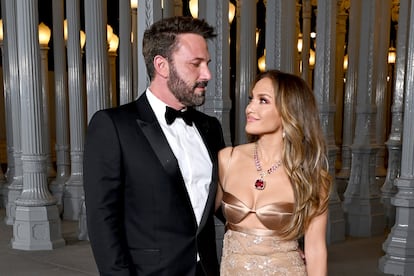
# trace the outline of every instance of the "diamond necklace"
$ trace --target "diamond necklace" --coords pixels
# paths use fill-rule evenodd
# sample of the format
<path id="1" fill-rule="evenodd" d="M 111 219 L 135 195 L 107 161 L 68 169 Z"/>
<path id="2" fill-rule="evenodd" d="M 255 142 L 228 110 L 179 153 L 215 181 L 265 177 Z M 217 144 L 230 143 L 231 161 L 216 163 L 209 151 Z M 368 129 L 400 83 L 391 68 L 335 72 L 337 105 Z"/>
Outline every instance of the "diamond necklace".
<path id="1" fill-rule="evenodd" d="M 254 160 L 256 169 L 259 173 L 259 177 L 255 182 L 254 187 L 258 190 L 264 190 L 265 188 L 265 183 L 266 185 L 264 178 L 266 175 L 269 175 L 275 171 L 280 167 L 282 163 L 280 159 L 275 163 L 268 169 L 265 171 L 262 170 L 262 167 L 258 157 L 258 143 L 256 140 L 254 150 Z"/>

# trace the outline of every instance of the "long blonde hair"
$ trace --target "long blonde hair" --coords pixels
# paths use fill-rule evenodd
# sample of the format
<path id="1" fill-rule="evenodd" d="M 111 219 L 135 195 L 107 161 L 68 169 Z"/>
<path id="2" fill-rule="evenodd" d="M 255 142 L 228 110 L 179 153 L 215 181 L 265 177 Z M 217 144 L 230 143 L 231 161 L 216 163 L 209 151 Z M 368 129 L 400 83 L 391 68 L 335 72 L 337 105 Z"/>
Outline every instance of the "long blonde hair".
<path id="1" fill-rule="evenodd" d="M 314 95 L 310 88 L 303 79 L 298 76 L 286 73 L 276 70 L 269 70 L 257 75 L 254 84 L 264 78 L 268 78 L 272 80 L 275 94 L 275 104 L 282 119 L 282 123 L 284 132 L 282 159 L 286 170 L 291 181 L 295 199 L 295 209 L 291 225 L 287 225 L 280 235 L 287 239 L 297 238 L 303 235 L 309 224 L 312 219 L 326 211 L 328 207 L 329 195 L 331 180 L 329 173 L 325 141 L 322 129 L 320 124 L 319 113 Z M 257 140 L 258 137 L 250 136 L 252 141 Z"/>

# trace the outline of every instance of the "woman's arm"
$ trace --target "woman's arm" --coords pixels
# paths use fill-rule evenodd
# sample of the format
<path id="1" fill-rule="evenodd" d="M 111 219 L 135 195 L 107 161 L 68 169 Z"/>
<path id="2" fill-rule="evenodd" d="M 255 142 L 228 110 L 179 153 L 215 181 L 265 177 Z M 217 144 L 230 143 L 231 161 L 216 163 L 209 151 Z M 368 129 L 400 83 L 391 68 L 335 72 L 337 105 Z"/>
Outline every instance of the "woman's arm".
<path id="1" fill-rule="evenodd" d="M 220 208 L 223 194 L 223 190 L 220 182 L 219 180 L 216 196 L 215 203 L 215 209 L 216 211 Z"/>
<path id="2" fill-rule="evenodd" d="M 215 211 L 216 209 L 217 211 L 221 204 L 223 193 L 223 188 L 224 180 L 228 167 L 228 163 L 230 160 L 233 147 L 227 147 L 219 151 L 218 156 L 218 169 L 219 179 L 216 196 L 215 207 Z"/>
<path id="3" fill-rule="evenodd" d="M 304 247 L 306 263 L 306 267 L 308 276 L 323 276 L 327 275 L 327 258 L 326 235 L 326 229 L 327 223 L 328 211 L 326 211 L 313 219 L 305 233 Z"/>

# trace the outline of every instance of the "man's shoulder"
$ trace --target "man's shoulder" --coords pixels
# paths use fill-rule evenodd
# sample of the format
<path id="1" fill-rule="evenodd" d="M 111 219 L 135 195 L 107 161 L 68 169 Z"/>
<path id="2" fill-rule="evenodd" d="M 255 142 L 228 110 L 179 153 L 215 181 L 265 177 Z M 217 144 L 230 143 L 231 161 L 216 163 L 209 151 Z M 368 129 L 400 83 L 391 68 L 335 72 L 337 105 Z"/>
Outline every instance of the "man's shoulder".
<path id="1" fill-rule="evenodd" d="M 105 109 L 101 110 L 105 112 L 106 112 L 110 114 L 121 114 L 131 112 L 135 112 L 137 109 L 137 101 L 133 101 L 133 102 L 126 103 L 118 106 Z"/>
<path id="2" fill-rule="evenodd" d="M 115 120 L 129 118 L 131 118 L 131 114 L 136 114 L 137 109 L 137 105 L 136 101 L 114 107 L 107 108 L 101 109 L 95 112 L 91 118 L 91 122 L 95 121 L 99 121 L 108 119 Z"/>

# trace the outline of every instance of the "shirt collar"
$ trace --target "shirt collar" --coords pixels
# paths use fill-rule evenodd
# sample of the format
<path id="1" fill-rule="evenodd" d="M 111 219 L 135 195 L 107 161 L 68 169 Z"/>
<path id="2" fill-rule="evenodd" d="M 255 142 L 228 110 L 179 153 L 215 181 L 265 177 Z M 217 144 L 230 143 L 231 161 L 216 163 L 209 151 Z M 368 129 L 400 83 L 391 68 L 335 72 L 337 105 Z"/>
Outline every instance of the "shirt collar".
<path id="1" fill-rule="evenodd" d="M 165 113 L 166 107 L 167 105 L 153 94 L 149 88 L 147 88 L 146 93 L 146 95 L 150 105 L 154 112 L 157 118 L 158 122 L 167 125 L 165 118 Z"/>

